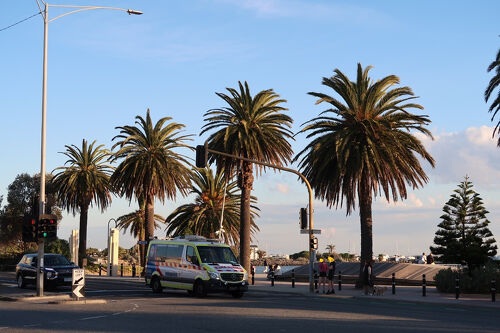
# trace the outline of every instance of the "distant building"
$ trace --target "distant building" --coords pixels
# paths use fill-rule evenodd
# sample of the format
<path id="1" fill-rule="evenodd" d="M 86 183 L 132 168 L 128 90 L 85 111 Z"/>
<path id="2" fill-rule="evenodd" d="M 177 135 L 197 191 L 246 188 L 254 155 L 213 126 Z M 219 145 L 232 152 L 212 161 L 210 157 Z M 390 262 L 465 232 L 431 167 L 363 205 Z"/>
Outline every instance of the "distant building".
<path id="1" fill-rule="evenodd" d="M 257 245 L 250 245 L 250 260 L 259 259 L 259 257 L 258 253 L 259 249 Z"/>

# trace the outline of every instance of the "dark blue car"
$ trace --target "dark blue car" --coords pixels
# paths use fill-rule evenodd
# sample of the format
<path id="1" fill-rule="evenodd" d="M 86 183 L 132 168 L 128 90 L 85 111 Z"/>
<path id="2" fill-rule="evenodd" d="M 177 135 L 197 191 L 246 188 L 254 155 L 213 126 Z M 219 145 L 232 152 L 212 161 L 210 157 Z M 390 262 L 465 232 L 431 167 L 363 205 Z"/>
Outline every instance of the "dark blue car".
<path id="1" fill-rule="evenodd" d="M 65 285 L 70 286 L 72 281 L 72 270 L 79 267 L 73 263 L 68 261 L 62 254 L 44 254 L 44 286 L 55 288 L 56 287 Z M 36 285 L 37 259 L 37 253 L 33 254 L 25 254 L 17 265 L 16 268 L 16 278 L 18 287 L 23 288 L 28 284 L 32 284 Z"/>

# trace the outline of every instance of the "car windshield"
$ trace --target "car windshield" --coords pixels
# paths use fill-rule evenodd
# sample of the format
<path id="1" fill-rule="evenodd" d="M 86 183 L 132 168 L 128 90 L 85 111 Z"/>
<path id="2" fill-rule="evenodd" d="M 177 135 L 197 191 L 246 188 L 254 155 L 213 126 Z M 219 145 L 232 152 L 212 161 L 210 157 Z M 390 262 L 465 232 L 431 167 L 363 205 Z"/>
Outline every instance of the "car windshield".
<path id="1" fill-rule="evenodd" d="M 198 250 L 202 263 L 221 263 L 238 264 L 237 260 L 232 251 L 229 247 L 217 246 L 197 246 Z"/>
<path id="2" fill-rule="evenodd" d="M 65 257 L 61 255 L 62 256 L 45 256 L 44 259 L 44 265 L 45 267 L 54 266 L 59 266 L 70 265 L 70 263 Z"/>

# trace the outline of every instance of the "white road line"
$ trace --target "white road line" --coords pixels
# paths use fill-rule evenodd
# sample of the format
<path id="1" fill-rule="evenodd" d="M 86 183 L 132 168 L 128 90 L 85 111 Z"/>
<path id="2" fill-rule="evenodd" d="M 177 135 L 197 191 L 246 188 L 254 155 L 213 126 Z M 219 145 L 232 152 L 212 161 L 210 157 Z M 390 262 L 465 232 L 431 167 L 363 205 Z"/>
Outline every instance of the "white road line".
<path id="1" fill-rule="evenodd" d="M 111 314 L 111 316 L 119 315 L 122 313 L 120 312 L 116 313 Z"/>
<path id="2" fill-rule="evenodd" d="M 31 324 L 27 325 L 23 325 L 23 327 L 34 327 L 42 325 L 40 324 Z"/>
<path id="3" fill-rule="evenodd" d="M 81 321 L 85 320 L 98 319 L 108 317 L 105 315 L 101 315 L 103 316 L 96 316 L 83 318 L 79 319 Z"/>
<path id="4" fill-rule="evenodd" d="M 0 327 L 0 330 L 4 329 L 8 329 L 10 327 Z"/>
<path id="5" fill-rule="evenodd" d="M 114 292 L 134 292 L 143 291 L 147 291 L 149 290 L 139 289 L 135 289 L 129 290 L 131 289 L 123 290 L 116 290 L 113 289 L 109 290 L 96 290 L 86 291 L 86 293 L 97 293 Z"/>

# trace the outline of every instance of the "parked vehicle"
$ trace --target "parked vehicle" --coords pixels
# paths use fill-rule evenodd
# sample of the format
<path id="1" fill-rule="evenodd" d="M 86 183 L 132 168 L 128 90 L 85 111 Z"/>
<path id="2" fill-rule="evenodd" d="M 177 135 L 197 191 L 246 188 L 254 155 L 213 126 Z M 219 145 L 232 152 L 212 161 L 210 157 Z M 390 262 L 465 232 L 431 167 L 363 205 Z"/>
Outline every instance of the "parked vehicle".
<path id="1" fill-rule="evenodd" d="M 248 289 L 247 273 L 243 267 L 239 264 L 230 247 L 217 241 L 198 236 L 183 236 L 178 238 L 163 240 L 151 240 L 148 249 L 145 279 L 147 285 L 151 286 L 153 292 L 161 293 L 164 287 L 187 290 L 191 294 L 201 297 L 212 292 L 226 292 L 239 299 Z"/>
<path id="2" fill-rule="evenodd" d="M 56 286 L 71 285 L 72 279 L 72 270 L 79 267 L 73 263 L 68 261 L 62 254 L 44 254 L 44 286 L 55 288 Z M 38 257 L 36 253 L 34 254 L 25 254 L 17 265 L 16 268 L 16 278 L 18 287 L 23 288 L 28 284 L 32 284 L 36 285 L 37 261 Z"/>

